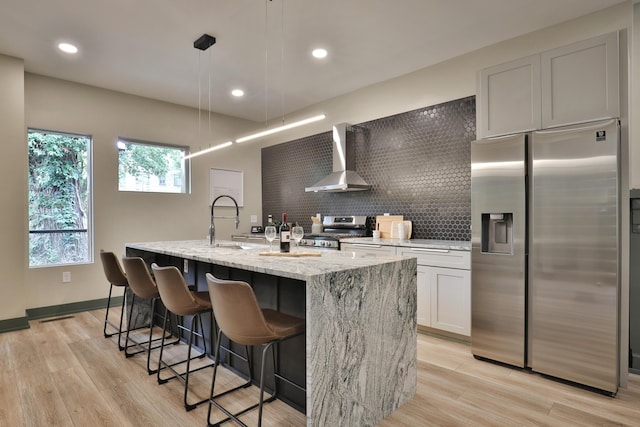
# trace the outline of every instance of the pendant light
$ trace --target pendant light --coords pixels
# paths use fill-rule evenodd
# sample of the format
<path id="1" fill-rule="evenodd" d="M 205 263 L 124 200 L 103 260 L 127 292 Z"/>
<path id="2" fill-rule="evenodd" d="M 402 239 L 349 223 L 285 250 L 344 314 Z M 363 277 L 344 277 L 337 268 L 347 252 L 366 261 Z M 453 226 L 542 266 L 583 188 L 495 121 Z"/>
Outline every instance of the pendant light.
<path id="1" fill-rule="evenodd" d="M 193 42 L 193 47 L 201 51 L 205 51 L 216 43 L 216 38 L 206 33 Z M 231 140 L 226 142 L 210 147 L 185 156 L 182 158 L 185 160 L 230 146 L 232 144 Z M 209 62 L 208 85 L 208 139 L 211 140 L 211 59 Z M 201 131 L 201 91 L 200 60 L 201 56 L 199 54 L 198 71 L 198 134 L 200 137 Z M 209 60 L 211 57 L 209 54 Z"/>

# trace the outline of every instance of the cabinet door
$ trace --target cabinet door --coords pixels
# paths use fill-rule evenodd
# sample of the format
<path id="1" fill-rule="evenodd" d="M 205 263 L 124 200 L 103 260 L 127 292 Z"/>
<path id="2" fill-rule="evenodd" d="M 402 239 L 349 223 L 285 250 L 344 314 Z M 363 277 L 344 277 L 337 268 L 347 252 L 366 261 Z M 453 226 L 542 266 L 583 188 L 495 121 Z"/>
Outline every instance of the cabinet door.
<path id="1" fill-rule="evenodd" d="M 422 326 L 431 327 L 431 287 L 429 267 L 421 266 L 417 266 L 417 324 Z"/>
<path id="2" fill-rule="evenodd" d="M 540 63 L 540 55 L 534 55 L 503 64 L 481 70 L 479 74 L 477 101 L 477 139 L 539 129 L 541 125 Z"/>
<path id="3" fill-rule="evenodd" d="M 432 267 L 430 267 L 429 276 L 431 299 L 431 327 L 467 336 L 470 336 L 471 330 L 471 321 L 470 298 L 471 289 L 470 282 L 470 271 Z"/>
<path id="4" fill-rule="evenodd" d="M 619 58 L 618 33 L 612 33 L 541 53 L 542 113 L 543 128 L 553 127 L 602 119 L 619 117 Z"/>

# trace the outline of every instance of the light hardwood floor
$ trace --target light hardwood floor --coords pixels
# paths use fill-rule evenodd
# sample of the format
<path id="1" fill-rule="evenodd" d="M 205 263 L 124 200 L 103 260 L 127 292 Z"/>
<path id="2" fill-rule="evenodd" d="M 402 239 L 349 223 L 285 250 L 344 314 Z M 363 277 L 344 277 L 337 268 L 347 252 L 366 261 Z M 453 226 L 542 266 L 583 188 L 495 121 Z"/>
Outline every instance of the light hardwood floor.
<path id="1" fill-rule="evenodd" d="M 102 335 L 103 309 L 78 314 L 52 321 L 32 320 L 31 329 L 0 334 L 0 426 L 206 426 L 206 404 L 186 413 L 182 404 L 183 383 L 174 380 L 159 386 L 154 376 L 147 376 L 144 355 L 138 355 L 128 359 L 116 348 L 115 339 L 105 339 Z M 611 398 L 522 371 L 475 360 L 466 344 L 418 334 L 418 375 L 416 396 L 378 425 L 383 426 L 577 426 L 640 425 L 640 376 L 631 376 L 629 388 L 619 390 L 617 398 Z M 277 400 L 265 407 L 263 426 L 305 426 L 305 416 Z M 212 370 L 206 369 L 194 375 L 191 381 L 197 396 L 207 397 Z M 242 405 L 257 396 L 257 390 L 253 387 L 240 396 L 229 396 L 227 404 Z M 223 371 L 222 383 L 230 384 L 238 380 L 234 375 Z M 251 425 L 256 425 L 256 410 L 242 418 Z M 170 350 L 177 356 L 184 346 L 176 346 Z M 218 412 L 213 419 L 223 417 Z"/>

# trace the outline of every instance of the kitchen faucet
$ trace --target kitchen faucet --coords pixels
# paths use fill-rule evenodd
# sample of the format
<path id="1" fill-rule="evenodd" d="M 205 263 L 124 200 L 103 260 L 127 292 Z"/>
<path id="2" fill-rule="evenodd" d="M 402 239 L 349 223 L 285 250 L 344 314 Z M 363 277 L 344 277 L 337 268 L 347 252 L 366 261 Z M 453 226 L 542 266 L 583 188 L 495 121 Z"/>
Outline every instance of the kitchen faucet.
<path id="1" fill-rule="evenodd" d="M 209 242 L 211 246 L 215 246 L 215 229 L 214 218 L 235 219 L 235 228 L 237 229 L 240 222 L 239 219 L 239 210 L 238 205 L 236 201 L 232 196 L 226 195 L 220 195 L 214 199 L 211 205 L 210 230 L 209 228 Z M 228 216 L 224 216 L 214 217 L 214 206 L 219 199 L 224 197 L 231 199 L 235 205 L 236 211 L 236 217 Z"/>

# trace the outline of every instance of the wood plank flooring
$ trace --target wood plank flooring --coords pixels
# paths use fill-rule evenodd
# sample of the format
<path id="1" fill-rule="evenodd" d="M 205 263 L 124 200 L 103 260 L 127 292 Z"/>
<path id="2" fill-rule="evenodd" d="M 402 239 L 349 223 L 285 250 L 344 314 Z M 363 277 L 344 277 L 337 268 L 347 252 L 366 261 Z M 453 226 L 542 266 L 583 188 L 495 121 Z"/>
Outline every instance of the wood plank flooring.
<path id="1" fill-rule="evenodd" d="M 159 386 L 155 377 L 147 375 L 145 354 L 141 354 L 127 359 L 117 348 L 115 338 L 105 339 L 102 334 L 103 310 L 95 310 L 52 321 L 30 321 L 31 329 L 0 334 L 0 426 L 20 427 L 61 426 L 206 426 L 207 404 L 186 413 L 182 404 L 183 383 L 175 380 Z M 417 393 L 414 398 L 378 425 L 381 426 L 640 426 L 640 377 L 632 374 L 628 389 L 621 389 L 615 399 L 548 379 L 539 375 L 475 360 L 466 344 L 419 334 Z M 305 426 L 304 415 L 277 400 L 265 406 L 263 426 Z M 193 375 L 190 381 L 195 393 L 193 399 L 204 398 L 209 394 L 212 369 L 205 369 Z M 257 389 L 253 387 L 225 398 L 227 404 L 243 407 L 257 399 Z M 239 383 L 239 378 L 223 369 L 221 373 L 221 387 Z M 257 425 L 257 411 L 253 411 L 242 418 L 248 425 Z M 177 358 L 184 349 L 183 345 L 171 347 L 170 354 Z M 213 415 L 212 420 L 224 418 L 218 411 Z"/>

